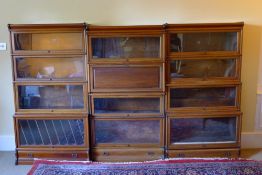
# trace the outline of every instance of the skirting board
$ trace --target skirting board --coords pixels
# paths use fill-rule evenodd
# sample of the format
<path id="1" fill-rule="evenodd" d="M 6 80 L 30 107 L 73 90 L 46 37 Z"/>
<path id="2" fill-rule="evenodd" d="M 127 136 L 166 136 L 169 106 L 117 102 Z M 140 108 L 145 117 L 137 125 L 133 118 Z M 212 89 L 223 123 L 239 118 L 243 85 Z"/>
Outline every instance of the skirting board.
<path id="1" fill-rule="evenodd" d="M 262 148 L 262 132 L 243 132 L 241 135 L 241 148 Z M 15 149 L 15 137 L 13 136 L 7 135 L 4 135 L 0 136 L 0 151 L 14 151 Z"/>
<path id="2" fill-rule="evenodd" d="M 262 148 L 262 132 L 242 132 L 241 137 L 241 148 Z"/>

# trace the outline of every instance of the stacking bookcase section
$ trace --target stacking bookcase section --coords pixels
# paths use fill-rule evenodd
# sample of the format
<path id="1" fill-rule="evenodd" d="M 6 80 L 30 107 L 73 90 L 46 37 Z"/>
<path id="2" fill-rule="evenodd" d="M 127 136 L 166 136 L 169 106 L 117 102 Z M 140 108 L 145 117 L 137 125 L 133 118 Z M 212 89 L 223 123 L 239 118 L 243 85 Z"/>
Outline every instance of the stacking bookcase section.
<path id="1" fill-rule="evenodd" d="M 11 31 L 12 49 L 12 54 L 17 55 L 27 55 L 48 54 L 85 54 L 85 42 L 85 24 L 32 24 L 26 25 L 28 24 L 14 25 L 12 24 L 8 26 Z"/>
<path id="2" fill-rule="evenodd" d="M 11 44 L 15 101 L 16 112 L 14 121 L 15 123 L 17 157 L 17 163 L 22 164 L 32 163 L 34 158 L 62 159 L 73 160 L 89 160 L 89 154 L 88 114 L 88 92 L 86 50 L 86 24 L 42 24 L 28 25 L 24 25 L 9 25 Z"/>
<path id="3" fill-rule="evenodd" d="M 52 116 L 48 115 L 16 115 L 14 119 L 16 134 L 16 139 L 18 162 L 20 164 L 32 163 L 34 158 L 55 159 L 80 160 L 87 160 L 89 156 L 88 152 L 87 147 L 89 147 L 88 130 L 88 119 L 86 116 L 74 115 L 56 115 Z"/>
<path id="4" fill-rule="evenodd" d="M 196 148 L 200 149 L 205 148 L 214 148 L 235 147 L 240 146 L 240 135 L 241 113 L 204 113 L 188 114 L 190 113 L 170 114 L 168 115 L 167 124 L 167 145 L 169 149 L 192 149 Z"/>
<path id="5" fill-rule="evenodd" d="M 86 113 L 87 109 L 87 93 L 87 88 L 85 83 L 78 83 L 74 82 L 70 83 L 63 83 L 59 82 L 45 83 L 31 82 L 29 83 L 21 82 L 15 84 L 16 109 L 17 113 L 59 113 L 63 112 L 72 113 Z"/>
<path id="6" fill-rule="evenodd" d="M 241 116 L 240 107 L 241 85 L 241 79 L 240 74 L 241 70 L 242 42 L 242 35 L 243 23 L 231 23 L 227 24 L 182 24 L 166 25 L 167 37 L 167 54 L 166 75 L 167 79 L 166 88 L 167 91 L 166 106 L 167 117 L 166 122 L 166 131 L 167 157 L 173 157 L 238 157 L 240 148 Z"/>
<path id="7" fill-rule="evenodd" d="M 91 97 L 91 113 L 95 116 L 99 117 L 99 116 L 103 117 L 118 116 L 126 117 L 133 116 L 141 116 L 145 117 L 152 116 L 163 116 L 164 114 L 164 94 L 162 93 L 151 93 L 145 94 L 137 93 L 133 94 L 129 93 L 130 94 L 120 93 L 109 93 L 111 94 L 103 93 L 92 94 Z"/>
<path id="8" fill-rule="evenodd" d="M 190 113 L 170 114 L 168 115 L 167 124 L 167 153 L 168 157 L 234 157 L 238 157 L 239 155 L 240 140 L 241 120 L 241 112 L 236 112 L 234 113 L 204 113 L 188 114 Z"/>
<path id="9" fill-rule="evenodd" d="M 91 121 L 91 141 L 92 159 L 96 161 L 143 161 L 164 158 L 164 142 L 165 120 L 164 111 L 165 71 L 164 42 L 165 34 L 162 26 L 138 26 L 118 27 L 94 26 L 90 25 L 88 33 L 89 67 L 90 93 Z"/>
<path id="10" fill-rule="evenodd" d="M 159 159 L 164 157 L 164 149 L 163 151 L 164 143 L 164 117 L 133 117 L 125 118 L 121 117 L 101 118 L 97 117 L 92 119 L 92 147 L 94 148 L 93 155 L 93 159 L 99 161 L 120 161 L 117 159 L 128 161 L 137 161 L 136 156 L 138 160 L 150 160 Z M 138 151 L 134 155 L 134 149 Z M 100 153 L 103 152 L 103 154 Z"/>
<path id="11" fill-rule="evenodd" d="M 47 80 L 54 81 L 86 81 L 86 63 L 84 55 L 64 55 L 62 56 L 14 56 L 13 59 L 14 69 L 15 67 L 14 78 L 18 81 L 49 81 Z"/>
<path id="12" fill-rule="evenodd" d="M 163 134 L 164 122 L 163 117 L 156 118 L 150 117 L 152 118 L 130 118 L 126 119 L 117 117 L 119 118 L 101 119 L 103 118 L 93 118 L 92 123 L 92 130 L 94 131 L 92 134 L 92 145 L 96 147 L 105 147 L 109 146 L 112 147 L 116 146 L 139 147 L 160 147 L 164 146 Z"/>
<path id="13" fill-rule="evenodd" d="M 184 85 L 183 87 L 174 85 L 167 86 L 168 93 L 167 91 L 167 110 L 170 112 L 189 111 L 201 111 L 205 110 L 210 111 L 227 110 L 232 111 L 240 109 L 240 90 L 241 88 L 239 84 L 233 84 L 215 85 L 211 84 L 211 85 L 200 86 L 194 85 L 188 86 L 190 85 Z"/>
<path id="14" fill-rule="evenodd" d="M 243 23 L 229 23 L 227 24 L 181 24 L 167 25 L 168 37 L 168 57 L 182 57 L 211 56 L 241 56 L 242 37 L 242 33 Z"/>
<path id="15" fill-rule="evenodd" d="M 163 63 L 158 64 L 140 64 L 110 65 L 90 65 L 90 74 L 91 92 L 112 92 L 131 91 L 135 92 L 144 91 L 142 92 L 149 91 L 164 91 L 164 87 L 163 84 L 164 80 L 164 76 Z"/>
<path id="16" fill-rule="evenodd" d="M 164 34 L 162 26 L 103 26 L 94 26 L 90 25 L 88 31 L 88 40 L 89 44 L 88 48 L 89 52 L 89 63 L 103 64 L 106 62 L 107 64 L 112 63 L 140 62 L 164 62 Z"/>
<path id="17" fill-rule="evenodd" d="M 167 75 L 169 84 L 175 83 L 178 84 L 184 84 L 193 82 L 196 84 L 204 84 L 231 83 L 235 81 L 240 81 L 240 57 L 223 57 L 219 56 L 213 57 L 207 57 L 203 56 L 201 57 L 195 57 L 179 58 L 173 57 L 175 58 L 170 58 L 167 64 Z"/>

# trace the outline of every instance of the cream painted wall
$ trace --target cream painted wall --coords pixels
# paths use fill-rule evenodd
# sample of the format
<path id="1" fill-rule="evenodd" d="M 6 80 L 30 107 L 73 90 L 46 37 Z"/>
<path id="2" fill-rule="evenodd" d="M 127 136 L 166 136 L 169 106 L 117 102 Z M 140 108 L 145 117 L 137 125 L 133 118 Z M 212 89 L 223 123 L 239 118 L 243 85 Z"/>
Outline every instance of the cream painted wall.
<path id="1" fill-rule="evenodd" d="M 12 116 L 14 112 L 12 84 L 10 53 L 9 36 L 7 28 L 7 23 L 56 23 L 85 22 L 100 25 L 134 25 L 153 24 L 174 23 L 223 22 L 234 22 L 245 21 L 244 33 L 243 54 L 242 79 L 243 83 L 242 90 L 242 111 L 244 112 L 243 119 L 243 131 L 253 132 L 254 128 L 256 105 L 256 94 L 258 79 L 258 74 L 259 61 L 262 55 L 261 41 L 262 37 L 262 13 L 261 9 L 262 5 L 262 0 L 174 0 L 79 0 L 25 0 L 21 1 L 17 0 L 1 0 L 0 9 L 0 42 L 8 42 L 8 51 L 0 51 L 0 136 L 7 135 L 13 135 L 13 123 Z M 260 81 L 262 84 L 262 77 Z"/>

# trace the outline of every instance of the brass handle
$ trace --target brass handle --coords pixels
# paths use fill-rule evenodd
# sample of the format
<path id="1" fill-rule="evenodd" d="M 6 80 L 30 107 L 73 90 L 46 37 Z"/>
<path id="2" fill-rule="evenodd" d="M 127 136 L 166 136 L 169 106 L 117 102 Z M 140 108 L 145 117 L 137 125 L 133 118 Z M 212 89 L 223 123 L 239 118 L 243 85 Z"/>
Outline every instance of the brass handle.
<path id="1" fill-rule="evenodd" d="M 176 156 L 179 157 L 185 157 L 185 154 L 181 153 L 180 153 Z"/>
<path id="2" fill-rule="evenodd" d="M 109 153 L 107 152 L 103 152 L 104 157 L 105 156 L 109 156 Z"/>
<path id="3" fill-rule="evenodd" d="M 32 153 L 28 153 L 27 155 L 29 158 L 33 158 L 33 154 Z"/>
<path id="4" fill-rule="evenodd" d="M 146 153 L 150 156 L 152 156 L 156 154 L 153 152 L 150 152 Z"/>
<path id="5" fill-rule="evenodd" d="M 77 158 L 78 156 L 78 154 L 76 153 L 74 153 L 70 156 L 73 158 Z"/>
<path id="6" fill-rule="evenodd" d="M 229 152 L 225 152 L 225 156 L 227 157 L 231 157 L 231 153 Z"/>

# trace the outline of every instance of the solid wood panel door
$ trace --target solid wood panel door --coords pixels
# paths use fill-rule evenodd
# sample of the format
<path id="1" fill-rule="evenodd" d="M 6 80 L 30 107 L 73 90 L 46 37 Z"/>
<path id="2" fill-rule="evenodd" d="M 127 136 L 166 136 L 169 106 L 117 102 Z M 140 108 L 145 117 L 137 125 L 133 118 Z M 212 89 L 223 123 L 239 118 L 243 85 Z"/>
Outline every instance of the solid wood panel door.
<path id="1" fill-rule="evenodd" d="M 161 64 L 157 64 L 155 65 L 113 65 L 107 66 L 91 65 L 91 70 L 90 74 L 91 82 L 91 92 L 113 92 L 120 91 L 118 92 L 125 91 L 163 91 L 163 68 Z"/>

